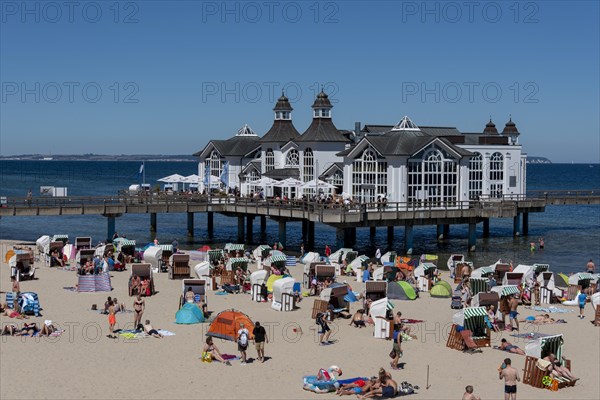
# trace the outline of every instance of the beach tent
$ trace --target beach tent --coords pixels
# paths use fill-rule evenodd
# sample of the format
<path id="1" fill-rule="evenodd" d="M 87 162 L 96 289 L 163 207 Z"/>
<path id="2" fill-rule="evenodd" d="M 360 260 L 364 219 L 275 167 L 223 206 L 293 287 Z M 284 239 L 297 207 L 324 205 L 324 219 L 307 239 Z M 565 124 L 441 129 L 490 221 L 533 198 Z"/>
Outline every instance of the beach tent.
<path id="1" fill-rule="evenodd" d="M 277 280 L 282 279 L 282 275 L 270 275 L 266 283 L 267 289 L 270 292 L 274 291 L 273 290 L 273 285 Z"/>
<path id="2" fill-rule="evenodd" d="M 304 264 L 309 264 L 312 262 L 316 262 L 320 261 L 320 257 L 319 253 L 313 252 L 307 252 L 300 260 L 300 262 Z"/>
<path id="3" fill-rule="evenodd" d="M 247 315 L 239 311 L 232 309 L 223 311 L 216 316 L 213 322 L 212 322 L 206 335 L 226 340 L 235 341 L 237 333 L 240 328 L 240 324 L 243 323 L 245 328 L 249 330 L 249 339 L 252 340 L 253 336 L 252 332 L 254 324 Z"/>
<path id="4" fill-rule="evenodd" d="M 273 287 L 272 308 L 278 311 L 293 311 L 293 298 L 292 296 L 295 279 L 291 277 L 286 277 L 280 279 L 273 283 Z"/>
<path id="5" fill-rule="evenodd" d="M 201 323 L 205 322 L 205 318 L 203 313 L 201 309 L 197 305 L 193 303 L 185 303 L 176 313 L 176 324 L 194 324 Z"/>
<path id="6" fill-rule="evenodd" d="M 433 297 L 443 298 L 447 298 L 451 297 L 452 291 L 451 287 L 448 283 L 444 281 L 440 281 L 439 283 L 433 286 L 429 292 L 432 298 Z"/>
<path id="7" fill-rule="evenodd" d="M 389 282 L 387 290 L 387 296 L 389 299 L 406 300 L 414 300 L 417 296 L 413 287 L 408 283 L 404 281 L 398 281 L 396 282 Z"/>
<path id="8" fill-rule="evenodd" d="M 559 273 L 555 275 L 555 284 L 558 288 L 559 287 L 567 288 L 569 284 L 569 278 L 566 274 L 562 273 Z"/>

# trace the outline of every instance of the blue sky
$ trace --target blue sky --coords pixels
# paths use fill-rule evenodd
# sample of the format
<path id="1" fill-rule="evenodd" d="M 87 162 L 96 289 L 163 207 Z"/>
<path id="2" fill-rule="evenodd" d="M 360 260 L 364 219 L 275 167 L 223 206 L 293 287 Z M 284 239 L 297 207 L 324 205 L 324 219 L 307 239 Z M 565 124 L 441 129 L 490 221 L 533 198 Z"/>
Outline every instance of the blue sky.
<path id="1" fill-rule="evenodd" d="M 202 148 L 212 138 L 229 138 L 246 122 L 261 136 L 271 127 L 273 102 L 284 86 L 294 106 L 293 119 L 300 133 L 306 129 L 311 119 L 310 106 L 321 84 L 335 102 L 333 117 L 338 128 L 353 129 L 355 121 L 374 124 L 393 124 L 408 114 L 419 125 L 455 126 L 463 132 L 481 131 L 490 115 L 500 129 L 511 115 L 522 134 L 520 140 L 528 154 L 548 157 L 555 162 L 600 162 L 599 6 L 597 1 L 477 2 L 392 2 L 363 1 L 311 2 L 219 2 L 181 1 L 85 2 L 2 1 L 0 40 L 1 116 L 0 154 L 5 155 L 29 153 L 62 154 L 84 153 L 127 154 L 141 153 L 190 154 Z"/>

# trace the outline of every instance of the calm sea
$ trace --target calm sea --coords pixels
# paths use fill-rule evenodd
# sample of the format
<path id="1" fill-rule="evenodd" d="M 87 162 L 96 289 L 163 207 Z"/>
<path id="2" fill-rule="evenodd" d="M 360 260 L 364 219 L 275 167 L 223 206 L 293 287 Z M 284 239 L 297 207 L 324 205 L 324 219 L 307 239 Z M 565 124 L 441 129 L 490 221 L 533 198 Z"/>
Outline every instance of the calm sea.
<path id="1" fill-rule="evenodd" d="M 466 256 L 478 266 L 488 265 L 500 258 L 518 263 L 549 263 L 554 271 L 580 271 L 588 260 L 600 261 L 600 206 L 591 206 L 548 206 L 545 213 L 530 213 L 529 236 L 513 238 L 512 233 L 512 219 L 492 219 L 490 223 L 490 238 L 482 238 L 481 226 L 478 226 L 477 251 Z M 0 196 L 25 197 L 29 188 L 38 196 L 40 186 L 66 186 L 70 195 L 102 195 L 113 194 L 137 182 L 140 162 L 19 161 L 0 161 Z M 85 216 L 42 217 L 9 217 L 0 219 L 0 239 L 13 239 L 32 241 L 45 234 L 69 234 L 71 238 L 78 236 L 92 236 L 94 243 L 105 238 L 107 226 L 105 217 Z M 191 240 L 186 237 L 186 214 L 159 214 L 157 238 L 162 242 L 169 243 L 176 238 L 185 248 L 196 248 L 205 243 L 220 244 L 237 240 L 237 219 L 215 214 L 215 231 L 211 241 L 206 236 L 206 216 L 200 213 L 195 216 L 195 237 Z M 562 164 L 529 164 L 526 184 L 529 190 L 600 189 L 600 165 Z M 450 237 L 439 244 L 435 239 L 436 226 L 416 227 L 414 231 L 414 254 L 426 253 L 437 254 L 444 263 L 450 253 L 465 253 L 467 246 L 467 226 L 451 226 Z M 151 240 L 149 215 L 128 214 L 117 219 L 117 230 L 142 245 Z M 156 185 L 159 178 L 176 173 L 186 176 L 197 172 L 197 164 L 193 162 L 145 162 L 146 182 Z M 357 234 L 357 250 L 371 256 L 379 246 L 383 252 L 389 248 L 386 229 L 380 228 L 374 238 L 370 237 L 368 229 L 358 229 Z M 335 244 L 335 229 L 323 225 L 316 225 L 316 243 L 322 247 Z M 256 220 L 254 239 L 256 244 L 276 242 L 278 235 L 277 224 L 268 220 L 266 237 L 260 237 Z M 287 235 L 288 247 L 291 251 L 298 250 L 300 243 L 300 223 L 290 223 Z M 403 229 L 399 227 L 395 232 L 395 240 L 391 247 L 401 253 L 403 248 Z M 541 237 L 545 238 L 545 249 L 530 253 L 529 243 Z"/>

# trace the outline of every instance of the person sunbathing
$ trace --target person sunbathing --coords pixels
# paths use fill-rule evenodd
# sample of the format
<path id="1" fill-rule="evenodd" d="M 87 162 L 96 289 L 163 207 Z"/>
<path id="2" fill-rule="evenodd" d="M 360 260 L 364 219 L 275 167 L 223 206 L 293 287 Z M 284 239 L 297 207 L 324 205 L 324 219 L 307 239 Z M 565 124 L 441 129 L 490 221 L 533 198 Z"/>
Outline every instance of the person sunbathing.
<path id="1" fill-rule="evenodd" d="M 377 397 L 388 398 L 392 398 L 396 396 L 398 392 L 397 391 L 398 385 L 392 378 L 390 374 L 382 368 L 381 368 L 379 372 L 379 376 L 378 383 L 371 386 L 369 390 L 365 393 L 361 395 L 357 395 L 357 398 L 361 399 Z"/>
<path id="2" fill-rule="evenodd" d="M 135 275 L 132 277 L 131 284 L 131 290 L 133 295 L 135 295 L 142 294 L 140 290 L 141 281 L 139 276 Z"/>
<path id="3" fill-rule="evenodd" d="M 500 350 L 522 355 L 525 355 L 525 352 L 517 346 L 514 345 L 503 338 L 502 340 L 501 338 L 501 344 L 499 347 Z"/>
<path id="4" fill-rule="evenodd" d="M 39 336 L 51 336 L 53 333 L 58 331 L 58 329 L 53 325 L 51 321 L 46 321 L 42 327 Z"/>
<path id="5" fill-rule="evenodd" d="M 14 336 L 16 333 L 18 329 L 16 325 L 14 324 L 8 324 L 4 326 L 2 330 L 1 335 L 5 335 Z"/>
<path id="6" fill-rule="evenodd" d="M 352 383 L 340 385 L 342 386 L 336 390 L 336 394 L 340 396 L 345 395 L 354 395 L 354 394 L 358 395 L 369 392 L 377 380 L 374 376 L 370 380 L 366 380 L 360 379 L 357 380 Z"/>
<path id="7" fill-rule="evenodd" d="M 551 372 L 551 375 L 557 378 L 565 378 L 574 381 L 579 380 L 571 373 L 569 369 L 561 365 L 561 362 L 557 358 L 555 354 L 551 353 L 549 355 L 543 358 L 543 360 L 549 361 L 551 364 L 548 370 Z"/>
<path id="8" fill-rule="evenodd" d="M 30 323 L 32 324 L 25 323 L 23 328 L 22 328 L 15 333 L 15 336 L 29 336 L 31 337 L 35 335 L 39 330 L 36 323 Z"/>
<path id="9" fill-rule="evenodd" d="M 29 319 L 29 317 L 27 315 L 19 313 L 17 310 L 13 310 L 9 308 L 7 306 L 5 307 L 3 315 L 11 318 L 22 319 Z"/>
<path id="10" fill-rule="evenodd" d="M 231 363 L 223 358 L 219 350 L 212 340 L 212 337 L 208 336 L 206 340 L 203 350 L 202 358 L 209 357 L 223 363 L 231 367 Z"/>
<path id="11" fill-rule="evenodd" d="M 158 338 L 163 338 L 163 335 L 159 333 L 156 329 L 154 329 L 150 323 L 150 320 L 146 320 L 144 326 L 143 325 L 144 331 L 145 333 L 153 337 Z"/>
<path id="12" fill-rule="evenodd" d="M 519 322 L 528 322 L 534 324 L 544 324 L 555 323 L 556 321 L 547 314 L 542 314 L 534 317 L 530 316 Z"/>
<path id="13" fill-rule="evenodd" d="M 348 325 L 352 326 L 353 325 L 358 328 L 366 327 L 366 325 L 364 319 L 364 309 L 360 309 L 356 311 L 356 312 L 353 316 L 350 324 Z"/>
<path id="14" fill-rule="evenodd" d="M 185 298 L 187 303 L 194 303 L 195 294 L 192 289 L 192 287 L 188 287 L 188 289 L 186 293 L 185 294 Z"/>
<path id="15" fill-rule="evenodd" d="M 145 278 L 145 279 L 141 281 L 140 288 L 140 294 L 147 296 L 151 294 L 150 291 L 150 282 L 149 278 Z"/>

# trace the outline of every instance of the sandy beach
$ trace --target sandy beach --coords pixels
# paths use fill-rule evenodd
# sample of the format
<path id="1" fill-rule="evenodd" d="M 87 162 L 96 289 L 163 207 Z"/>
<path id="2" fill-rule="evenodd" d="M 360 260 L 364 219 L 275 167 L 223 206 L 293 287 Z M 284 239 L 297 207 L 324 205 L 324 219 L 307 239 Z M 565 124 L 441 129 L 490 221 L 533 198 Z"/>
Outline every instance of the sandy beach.
<path id="1" fill-rule="evenodd" d="M 76 272 L 49 268 L 37 263 L 36 280 L 21 282 L 21 290 L 38 292 L 43 316 L 28 319 L 42 325 L 47 318 L 66 331 L 58 338 L 26 338 L 2 336 L 0 347 L 0 398 L 5 399 L 28 398 L 100 399 L 115 398 L 163 399 L 167 398 L 230 399 L 335 398 L 335 394 L 316 394 L 302 390 L 302 377 L 334 364 L 343 368 L 343 378 L 375 375 L 380 367 L 389 368 L 391 342 L 373 338 L 373 328 L 359 329 L 348 326 L 349 320 L 338 319 L 333 322 L 335 345 L 318 347 L 315 322 L 311 318 L 313 298 L 305 298 L 294 312 L 277 312 L 267 303 L 252 302 L 249 295 L 208 295 L 208 309 L 216 313 L 229 308 L 241 310 L 266 327 L 270 342 L 266 346 L 267 363 L 256 362 L 243 366 L 236 360 L 231 367 L 215 362 L 209 364 L 200 362 L 200 355 L 208 324 L 178 325 L 174 322 L 182 287 L 181 280 L 169 280 L 166 273 L 154 274 L 157 294 L 146 299 L 146 310 L 142 319 L 150 319 L 154 327 L 172 331 L 176 335 L 161 339 L 149 338 L 133 340 L 109 339 L 107 317 L 91 310 L 92 304 L 103 305 L 107 296 L 116 297 L 131 310 L 133 299 L 127 296 L 127 282 L 131 271 L 111 272 L 113 292 L 79 293 L 63 289 L 77 284 Z M 391 372 L 397 382 L 407 381 L 421 388 L 410 398 L 435 399 L 460 399 L 466 385 L 474 385 L 476 394 L 485 399 L 503 399 L 503 382 L 498 380 L 497 368 L 508 353 L 490 348 L 483 349 L 483 353 L 470 355 L 445 347 L 453 313 L 449 299 L 435 299 L 425 293 L 415 301 L 393 301 L 396 311 L 402 311 L 403 317 L 427 321 L 412 327 L 418 339 L 402 344 L 404 369 Z M 518 384 L 518 399 L 597 399 L 600 395 L 600 329 L 589 322 L 593 317 L 592 305 L 587 305 L 585 320 L 578 319 L 576 310 L 561 315 L 568 323 L 538 326 L 522 324 L 521 332 L 563 333 L 565 341 L 563 355 L 572 360 L 572 372 L 580 378 L 576 386 L 553 392 Z M 12 246 L 10 241 L 2 241 L 1 289 L 4 303 L 5 292 L 10 290 L 10 269 L 4 262 L 4 254 Z M 492 336 L 492 344 L 498 344 L 503 337 L 524 349 L 525 342 L 504 332 Z M 222 353 L 237 354 L 236 343 L 215 340 Z M 131 326 L 134 313 L 118 313 L 117 327 Z M 512 354 L 513 366 L 522 373 L 526 357 Z M 362 291 L 364 286 L 352 277 L 339 277 L 351 285 L 354 291 Z M 290 268 L 295 278 L 301 281 L 302 265 Z M 535 311 L 521 307 L 521 317 L 536 315 Z M 2 324 L 23 322 L 2 316 Z M 256 350 L 250 344 L 248 357 L 256 358 Z M 359 303 L 352 303 L 352 312 L 361 307 Z M 426 388 L 428 366 L 430 388 Z"/>

